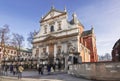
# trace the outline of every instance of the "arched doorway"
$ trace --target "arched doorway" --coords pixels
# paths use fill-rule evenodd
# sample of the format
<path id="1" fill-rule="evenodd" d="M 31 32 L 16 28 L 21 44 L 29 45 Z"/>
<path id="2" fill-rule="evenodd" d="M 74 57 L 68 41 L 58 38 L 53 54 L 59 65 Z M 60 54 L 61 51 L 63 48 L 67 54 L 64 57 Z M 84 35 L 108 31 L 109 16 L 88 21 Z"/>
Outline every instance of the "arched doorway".
<path id="1" fill-rule="evenodd" d="M 73 64 L 77 64 L 78 62 L 78 58 L 74 56 L 73 59 Z"/>

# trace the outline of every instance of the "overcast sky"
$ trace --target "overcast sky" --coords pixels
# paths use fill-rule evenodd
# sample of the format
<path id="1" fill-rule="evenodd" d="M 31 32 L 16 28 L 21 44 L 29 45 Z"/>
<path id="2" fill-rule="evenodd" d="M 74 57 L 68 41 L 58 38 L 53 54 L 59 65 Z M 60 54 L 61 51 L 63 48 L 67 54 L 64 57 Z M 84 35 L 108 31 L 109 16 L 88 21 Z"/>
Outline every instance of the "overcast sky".
<path id="1" fill-rule="evenodd" d="M 40 29 L 39 22 L 40 18 L 46 14 L 50 9 L 53 4 L 55 8 L 62 11 L 66 6 L 68 14 L 70 21 L 72 13 L 75 12 L 77 15 L 81 23 L 85 26 L 85 30 L 87 30 L 91 29 L 91 24 L 94 28 L 96 37 L 97 49 L 99 55 L 103 55 L 106 53 L 111 53 L 112 48 L 114 44 L 120 37 L 120 0 L 0 0 L 0 27 L 3 27 L 4 24 L 8 24 L 10 27 L 11 32 L 18 33 L 22 35 L 26 38 L 27 38 L 29 32 L 36 30 L 38 31 Z"/>

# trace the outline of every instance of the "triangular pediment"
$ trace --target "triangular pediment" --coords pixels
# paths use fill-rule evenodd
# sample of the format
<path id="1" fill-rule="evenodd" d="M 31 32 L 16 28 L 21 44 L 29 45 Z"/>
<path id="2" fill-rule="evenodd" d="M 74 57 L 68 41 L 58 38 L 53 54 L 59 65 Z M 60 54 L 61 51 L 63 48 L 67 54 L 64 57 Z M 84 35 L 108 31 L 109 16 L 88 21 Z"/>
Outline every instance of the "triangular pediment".
<path id="1" fill-rule="evenodd" d="M 61 15 L 66 14 L 66 12 L 59 11 L 55 9 L 51 9 L 41 20 L 40 22 L 53 18 Z"/>
<path id="2" fill-rule="evenodd" d="M 51 35 L 47 36 L 44 40 L 45 41 L 49 40 L 56 39 L 56 38 L 57 37 Z"/>

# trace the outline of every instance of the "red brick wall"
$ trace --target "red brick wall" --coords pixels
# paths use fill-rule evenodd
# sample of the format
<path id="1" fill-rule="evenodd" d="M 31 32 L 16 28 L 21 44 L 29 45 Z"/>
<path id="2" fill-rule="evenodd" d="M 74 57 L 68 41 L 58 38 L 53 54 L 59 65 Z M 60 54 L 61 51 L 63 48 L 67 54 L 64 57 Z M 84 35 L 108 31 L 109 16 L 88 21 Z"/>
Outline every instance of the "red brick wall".
<path id="1" fill-rule="evenodd" d="M 86 45 L 87 47 L 90 51 L 90 61 L 93 62 L 97 62 L 98 60 L 97 50 L 96 45 L 96 41 L 94 35 L 91 34 L 91 35 L 83 37 L 84 44 L 83 42 L 84 46 L 85 45 L 85 41 L 86 41 Z"/>

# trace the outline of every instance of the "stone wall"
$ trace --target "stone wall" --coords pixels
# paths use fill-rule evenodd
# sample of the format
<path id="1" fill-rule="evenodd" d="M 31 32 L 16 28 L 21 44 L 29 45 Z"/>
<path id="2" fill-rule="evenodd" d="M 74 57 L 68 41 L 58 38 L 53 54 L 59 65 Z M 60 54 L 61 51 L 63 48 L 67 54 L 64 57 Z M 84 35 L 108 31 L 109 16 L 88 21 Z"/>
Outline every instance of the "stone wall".
<path id="1" fill-rule="evenodd" d="M 107 81 L 120 81 L 120 62 L 100 62 L 96 63 L 83 63 L 74 65 L 70 65 L 69 68 L 68 73 L 77 77 L 81 77 L 94 80 Z"/>

